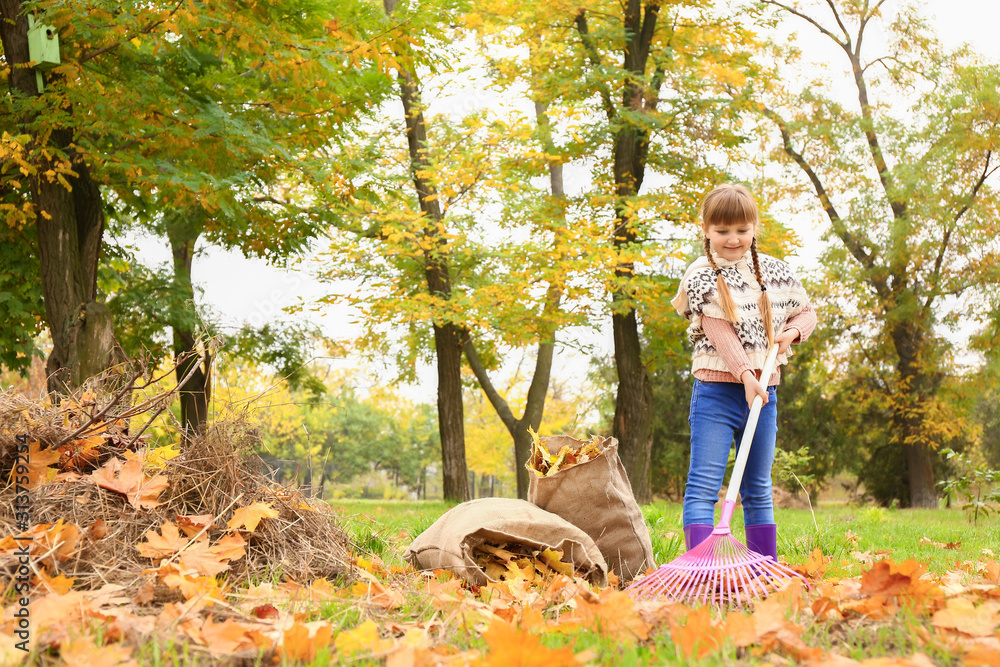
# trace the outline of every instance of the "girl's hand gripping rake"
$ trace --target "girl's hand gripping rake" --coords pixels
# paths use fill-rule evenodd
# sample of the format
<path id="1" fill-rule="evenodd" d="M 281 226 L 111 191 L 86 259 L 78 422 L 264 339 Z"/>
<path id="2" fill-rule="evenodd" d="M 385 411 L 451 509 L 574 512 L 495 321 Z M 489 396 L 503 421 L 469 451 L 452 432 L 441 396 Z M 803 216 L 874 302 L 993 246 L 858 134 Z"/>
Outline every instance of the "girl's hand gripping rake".
<path id="1" fill-rule="evenodd" d="M 709 537 L 698 546 L 629 586 L 627 591 L 636 599 L 664 596 L 683 603 L 691 604 L 699 602 L 721 606 L 742 605 L 754 598 L 763 598 L 792 578 L 805 578 L 767 556 L 752 551 L 735 539 L 730 531 L 730 523 L 763 402 L 758 395 L 753 401 L 741 441 L 719 522 Z M 765 384 L 773 372 L 779 346 L 773 345 L 769 351 L 760 375 Z"/>

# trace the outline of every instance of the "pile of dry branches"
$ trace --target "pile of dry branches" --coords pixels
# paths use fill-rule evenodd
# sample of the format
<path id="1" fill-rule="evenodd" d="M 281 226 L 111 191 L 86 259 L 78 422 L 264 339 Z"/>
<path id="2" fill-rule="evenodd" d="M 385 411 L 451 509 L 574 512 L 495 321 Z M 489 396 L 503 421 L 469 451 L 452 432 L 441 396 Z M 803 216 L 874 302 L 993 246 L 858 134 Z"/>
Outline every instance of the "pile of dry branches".
<path id="1" fill-rule="evenodd" d="M 261 436 L 245 415 L 209 425 L 201 435 L 183 440 L 178 456 L 154 463 L 148 447 L 148 429 L 175 396 L 177 387 L 146 397 L 155 379 L 137 385 L 139 373 L 117 390 L 101 393 L 96 383 L 55 403 L 45 400 L 34 401 L 12 392 L 0 392 L 0 573 L 9 587 L 17 564 L 10 548 L 28 525 L 36 540 L 32 552 L 32 568 L 47 578 L 61 575 L 75 580 L 74 589 L 99 588 L 109 583 L 136 587 L 149 578 L 142 572 L 154 565 L 137 551 L 148 532 L 190 516 L 204 517 L 204 537 L 214 541 L 226 532 L 228 522 L 239 508 L 263 502 L 275 512 L 252 530 L 241 530 L 247 555 L 230 563 L 229 584 L 279 575 L 299 582 L 338 576 L 349 571 L 348 539 L 331 513 L 293 490 L 279 486 L 266 476 L 264 465 L 253 452 Z M 129 460 L 137 488 L 130 492 L 124 480 Z M 27 505 L 28 520 L 15 514 L 15 504 Z M 30 453 L 18 468 L 18 445 Z"/>

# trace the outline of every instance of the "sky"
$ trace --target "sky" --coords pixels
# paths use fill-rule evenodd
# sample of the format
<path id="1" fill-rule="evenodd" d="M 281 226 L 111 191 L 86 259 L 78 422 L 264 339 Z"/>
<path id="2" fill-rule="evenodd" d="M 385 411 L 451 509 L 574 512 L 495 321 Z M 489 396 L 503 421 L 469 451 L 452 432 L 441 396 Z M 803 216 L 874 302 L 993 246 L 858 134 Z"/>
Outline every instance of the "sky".
<path id="1" fill-rule="evenodd" d="M 193 279 L 205 289 L 203 299 L 221 320 L 224 327 L 238 328 L 244 321 L 256 326 L 285 316 L 282 309 L 302 302 L 309 303 L 329 292 L 327 288 L 308 276 L 308 261 L 302 269 L 283 270 L 268 266 L 265 261 L 244 259 L 238 252 L 228 252 L 204 247 L 193 263 Z M 1000 63 L 1000 0 L 925 0 L 925 14 L 930 17 L 946 47 L 955 48 L 966 42 L 989 60 Z M 309 315 L 329 336 L 341 338 L 359 330 L 347 309 L 328 310 Z M 580 377 L 586 365 L 586 358 L 563 349 L 556 353 L 554 378 Z M 165 242 L 155 238 L 144 237 L 133 240 L 142 259 L 151 265 L 168 262 L 169 252 Z M 431 400 L 434 377 L 430 367 L 424 367 L 417 386 L 400 388 L 416 400 Z M 594 335 L 591 342 L 597 355 L 610 355 L 614 349 L 611 335 L 607 332 Z M 377 372 L 366 381 L 374 383 L 389 381 L 392 371 Z M 811 38 L 815 32 L 802 22 L 795 27 L 801 38 Z M 808 262 L 815 257 L 817 248 L 803 248 L 799 261 Z M 815 231 L 808 229 L 796 229 L 802 238 L 816 238 Z M 353 367 L 356 360 L 333 360 L 334 366 Z"/>

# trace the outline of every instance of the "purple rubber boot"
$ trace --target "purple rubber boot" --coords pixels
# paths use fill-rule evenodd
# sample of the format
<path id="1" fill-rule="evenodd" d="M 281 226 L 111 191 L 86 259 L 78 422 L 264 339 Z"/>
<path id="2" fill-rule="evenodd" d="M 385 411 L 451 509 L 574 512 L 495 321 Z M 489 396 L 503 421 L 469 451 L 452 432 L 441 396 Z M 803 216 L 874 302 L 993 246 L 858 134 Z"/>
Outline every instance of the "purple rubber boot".
<path id="1" fill-rule="evenodd" d="M 746 545 L 750 550 L 765 556 L 770 556 L 777 563 L 776 524 L 745 525 Z"/>
<path id="2" fill-rule="evenodd" d="M 714 526 L 707 524 L 691 524 L 684 527 L 685 541 L 687 551 L 691 550 L 707 539 L 714 529 Z"/>

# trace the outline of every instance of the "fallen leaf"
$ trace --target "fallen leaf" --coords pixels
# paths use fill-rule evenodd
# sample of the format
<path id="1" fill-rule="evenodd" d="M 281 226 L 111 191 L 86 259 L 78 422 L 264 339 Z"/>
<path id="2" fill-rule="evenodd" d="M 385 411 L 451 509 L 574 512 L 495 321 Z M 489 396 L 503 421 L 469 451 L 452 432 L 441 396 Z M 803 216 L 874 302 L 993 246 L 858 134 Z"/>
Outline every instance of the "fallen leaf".
<path id="1" fill-rule="evenodd" d="M 153 508 L 161 504 L 158 500 L 159 494 L 169 486 L 169 481 L 164 475 L 158 474 L 151 478 L 146 475 L 143 470 L 141 457 L 134 457 L 123 464 L 120 459 L 114 458 L 109 460 L 105 465 L 91 473 L 90 478 L 100 487 L 125 495 L 130 504 L 137 509 L 148 509 Z"/>
<path id="2" fill-rule="evenodd" d="M 489 650 L 485 657 L 476 664 L 482 667 L 576 667 L 578 664 L 571 648 L 551 649 L 543 645 L 538 637 L 525 630 L 518 629 L 501 620 L 494 620 L 482 635 L 488 646 Z"/>
<path id="3" fill-rule="evenodd" d="M 214 515 L 210 514 L 204 514 L 200 515 L 176 515 L 176 520 L 178 528 L 184 532 L 189 537 L 193 537 L 199 533 L 212 527 L 214 519 Z"/>
<path id="4" fill-rule="evenodd" d="M 213 622 L 211 618 L 206 618 L 201 629 L 201 633 L 206 645 L 213 656 L 217 657 L 236 653 L 242 650 L 256 648 L 254 643 L 247 635 L 247 628 L 232 619 L 228 619 L 220 623 Z"/>
<path id="5" fill-rule="evenodd" d="M 607 588 L 601 591 L 600 597 L 581 594 L 575 598 L 577 605 L 574 615 L 580 622 L 584 628 L 591 630 L 605 637 L 611 637 L 623 643 L 632 643 L 646 640 L 649 636 L 650 628 L 638 613 L 634 601 L 628 593 Z"/>
<path id="6" fill-rule="evenodd" d="M 9 481 L 13 482 L 16 475 L 28 474 L 28 481 L 25 488 L 36 488 L 39 484 L 51 481 L 59 471 L 51 467 L 59 462 L 61 455 L 58 451 L 50 449 L 42 449 L 39 440 L 29 442 L 27 471 L 18 472 L 19 465 L 12 466 Z"/>
<path id="7" fill-rule="evenodd" d="M 150 579 L 140 585 L 133 600 L 134 603 L 142 606 L 150 604 L 153 600 L 155 596 L 155 584 Z"/>
<path id="8" fill-rule="evenodd" d="M 227 524 L 228 528 L 232 530 L 243 529 L 250 531 L 255 531 L 260 521 L 265 518 L 275 518 L 279 516 L 278 512 L 272 508 L 270 504 L 257 501 L 249 506 L 239 508 L 234 511 L 234 515 Z"/>
<path id="9" fill-rule="evenodd" d="M 210 550 L 221 558 L 232 560 L 238 560 L 246 555 L 246 542 L 242 536 L 238 534 L 228 534 L 219 539 L 211 548 Z"/>
<path id="10" fill-rule="evenodd" d="M 919 544 L 934 546 L 942 549 L 957 550 L 961 548 L 961 542 L 953 542 L 943 543 L 934 541 L 926 537 L 922 537 L 918 540 Z"/>
<path id="11" fill-rule="evenodd" d="M 227 559 L 214 552 L 206 540 L 199 540 L 181 551 L 177 557 L 177 561 L 180 565 L 181 569 L 187 571 L 194 571 L 199 574 L 211 577 L 229 569 Z"/>
<path id="12" fill-rule="evenodd" d="M 283 633 L 282 644 L 279 651 L 286 661 L 296 661 L 311 662 L 315 660 L 319 649 L 326 647 L 332 642 L 333 629 L 328 623 L 321 624 L 312 631 L 307 626 L 300 623 L 295 623 Z"/>
<path id="13" fill-rule="evenodd" d="M 405 603 L 405 597 L 401 592 L 387 588 L 377 581 L 368 581 L 364 582 L 358 582 L 353 585 L 351 589 L 353 594 L 356 598 L 362 598 L 367 602 L 375 606 L 385 610 L 397 609 Z"/>
<path id="14" fill-rule="evenodd" d="M 188 537 L 181 536 L 177 526 L 171 522 L 167 522 L 160 527 L 160 534 L 152 529 L 146 531 L 145 535 L 146 541 L 135 546 L 140 555 L 153 559 L 169 557 L 181 550 L 189 541 Z"/>
<path id="15" fill-rule="evenodd" d="M 377 625 L 369 618 L 354 629 L 338 633 L 334 640 L 334 647 L 339 651 L 348 654 L 352 654 L 364 651 L 374 654 L 383 653 L 394 647 L 394 641 L 381 639 Z"/>
<path id="16" fill-rule="evenodd" d="M 965 598 L 953 598 L 948 600 L 945 608 L 936 612 L 933 616 L 932 623 L 934 627 L 955 630 L 965 635 L 976 637 L 989 637 L 994 635 L 1000 626 L 1000 603 L 984 603 L 976 607 L 971 599 Z"/>
<path id="17" fill-rule="evenodd" d="M 61 574 L 51 578 L 47 573 L 46 568 L 42 567 L 39 571 L 37 577 L 38 580 L 48 593 L 64 594 L 68 593 L 72 588 L 75 579 L 68 578 Z"/>
<path id="18" fill-rule="evenodd" d="M 974 646 L 962 655 L 963 663 L 969 667 L 1000 667 L 1000 650 L 979 646 Z"/>
<path id="19" fill-rule="evenodd" d="M 131 658 L 132 648 L 118 644 L 112 644 L 105 646 L 97 646 L 88 637 L 76 637 L 69 641 L 62 643 L 60 647 L 60 657 L 67 667 L 137 667 L 137 661 Z"/>
<path id="20" fill-rule="evenodd" d="M 87 535 L 93 540 L 97 540 L 101 539 L 107 535 L 109 531 L 107 524 L 103 518 L 97 518 L 87 531 Z"/>
<path id="21" fill-rule="evenodd" d="M 700 605 L 689 613 L 683 626 L 671 621 L 671 638 L 681 657 L 690 660 L 701 660 L 722 648 L 726 635 L 726 628 L 724 624 L 713 624 L 709 607 Z"/>

